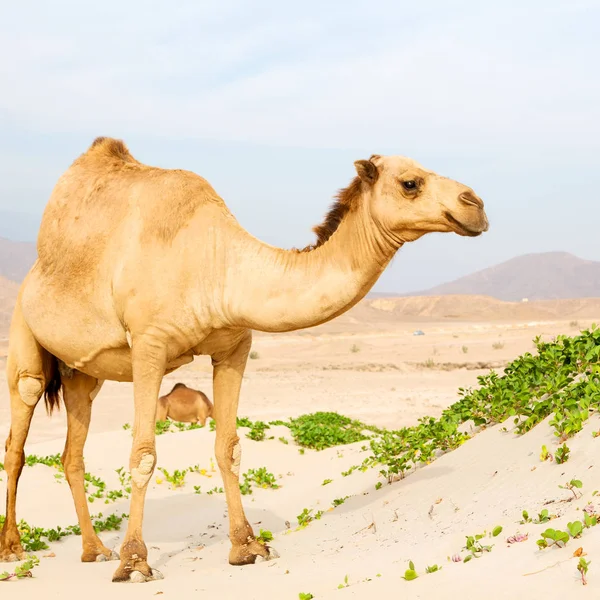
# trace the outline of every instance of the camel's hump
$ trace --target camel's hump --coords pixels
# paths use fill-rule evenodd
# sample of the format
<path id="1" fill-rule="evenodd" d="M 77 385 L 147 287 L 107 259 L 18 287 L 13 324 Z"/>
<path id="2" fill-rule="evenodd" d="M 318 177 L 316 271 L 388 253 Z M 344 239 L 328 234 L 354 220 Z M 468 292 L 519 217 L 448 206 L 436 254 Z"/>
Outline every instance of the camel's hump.
<path id="1" fill-rule="evenodd" d="M 123 140 L 103 136 L 99 136 L 93 141 L 86 154 L 102 154 L 109 157 L 116 158 L 129 162 L 138 162 L 132 155 Z"/>

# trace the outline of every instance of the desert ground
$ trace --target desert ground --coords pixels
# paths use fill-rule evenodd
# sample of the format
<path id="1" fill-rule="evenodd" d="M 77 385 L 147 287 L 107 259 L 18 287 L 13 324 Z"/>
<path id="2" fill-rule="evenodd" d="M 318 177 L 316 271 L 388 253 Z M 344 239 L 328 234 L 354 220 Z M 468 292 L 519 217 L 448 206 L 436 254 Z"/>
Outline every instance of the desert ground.
<path id="1" fill-rule="evenodd" d="M 590 566 L 589 585 L 583 587 L 570 549 L 539 552 L 535 543 L 538 525 L 518 523 L 524 508 L 535 515 L 549 500 L 564 526 L 589 501 L 598 479 L 592 430 L 599 427 L 598 417 L 592 417 L 580 435 L 570 441 L 571 458 L 564 468 L 539 461 L 540 446 L 556 444 L 551 430 L 544 422 L 522 438 L 512 434 L 510 423 L 488 428 L 458 448 L 397 482 L 377 488 L 377 468 L 343 477 L 341 473 L 362 461 L 365 442 L 302 453 L 285 426 L 272 426 L 265 441 L 248 440 L 242 427 L 242 471 L 263 466 L 276 477 L 279 489 L 256 489 L 242 500 L 255 531 L 271 530 L 280 559 L 244 567 L 229 566 L 225 495 L 205 492 L 223 485 L 214 464 L 214 432 L 208 427 L 157 436 L 158 466 L 171 471 L 197 465 L 201 468 L 187 475 L 184 486 L 173 490 L 157 470 L 148 489 L 144 534 L 151 565 L 162 571 L 166 579 L 141 585 L 111 584 L 116 563 L 80 564 L 80 537 L 70 535 L 36 554 L 42 559 L 31 579 L 0 583 L 1 598 L 60 597 L 81 594 L 88 598 L 184 598 L 192 594 L 203 597 L 297 599 L 302 592 L 320 600 L 334 598 L 455 598 L 484 593 L 487 598 L 572 598 L 599 595 L 600 581 Z M 239 415 L 255 420 L 272 421 L 320 411 L 333 411 L 380 427 L 393 428 L 415 425 L 422 416 L 437 416 L 458 398 L 458 389 L 477 385 L 477 378 L 493 368 L 499 371 L 512 359 L 534 349 L 532 339 L 539 335 L 548 340 L 561 333 L 572 335 L 593 323 L 600 301 L 572 301 L 514 304 L 475 298 L 410 299 L 384 298 L 366 301 L 332 323 L 302 332 L 276 335 L 256 334 L 242 390 Z M 122 426 L 133 421 L 132 385 L 107 382 L 95 401 L 91 429 L 85 451 L 86 471 L 105 480 L 109 489 L 120 486 L 115 470 L 128 464 L 132 432 Z M 51 466 L 37 465 L 23 469 L 18 500 L 18 517 L 35 526 L 49 528 L 77 523 L 69 487 Z M 25 451 L 29 456 L 61 453 L 66 431 L 64 409 L 49 419 L 39 404 Z M 162 389 L 165 393 L 179 380 L 212 396 L 210 359 L 203 357 L 165 378 Z M 504 532 L 493 540 L 494 550 L 467 564 L 448 560 L 465 546 L 465 537 L 501 525 Z M 0 438 L 9 431 L 9 404 L 4 369 L 0 362 Z M 101 500 L 89 505 L 92 514 L 128 513 L 128 499 L 105 504 Z M 576 476 L 584 480 L 583 497 L 576 502 L 565 502 L 569 494 L 557 486 Z M 594 563 L 600 564 L 600 534 L 592 531 L 582 544 Z M 298 530 L 298 517 L 305 508 L 325 511 L 323 517 Z M 118 551 L 125 529 L 125 521 L 120 530 L 101 533 L 105 545 Z M 412 559 L 420 576 L 412 582 L 401 578 Z M 529 532 L 526 542 L 507 544 L 507 536 Z M 0 470 L 0 497 L 4 497 L 7 476 Z M 425 576 L 425 567 L 436 564 L 443 569 Z M 348 496 L 344 503 L 332 508 L 333 500 Z M 6 338 L 0 341 L 0 355 L 6 351 Z"/>

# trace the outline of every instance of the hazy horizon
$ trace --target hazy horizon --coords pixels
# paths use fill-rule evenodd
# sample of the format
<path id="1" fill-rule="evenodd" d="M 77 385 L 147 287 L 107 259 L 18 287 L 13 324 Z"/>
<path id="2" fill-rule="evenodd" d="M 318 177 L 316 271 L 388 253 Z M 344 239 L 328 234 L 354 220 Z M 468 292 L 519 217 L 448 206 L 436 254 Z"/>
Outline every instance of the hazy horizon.
<path id="1" fill-rule="evenodd" d="M 600 81 L 594 74 L 600 48 L 594 25 L 600 17 L 600 2 L 524 2 L 491 6 L 466 1 L 413 3 L 379 1 L 374 11 L 355 1 L 323 7 L 311 0 L 294 7 L 259 1 L 250 6 L 232 1 L 208 7 L 182 1 L 176 12 L 160 2 L 122 4 L 111 1 L 90 7 L 66 0 L 29 10 L 23 5 L 10 5 L 0 26 L 0 48 L 8 59 L 0 65 L 5 91 L 0 101 L 0 236 L 36 238 L 36 224 L 58 177 L 98 134 L 123 138 L 137 159 L 153 165 L 191 169 L 209 180 L 243 226 L 264 242 L 287 248 L 312 242 L 311 228 L 322 220 L 334 193 L 354 176 L 353 161 L 375 153 L 408 155 L 436 171 L 472 186 L 485 201 L 491 230 L 476 240 L 436 233 L 403 248 L 373 290 L 400 293 L 428 288 L 528 252 L 565 251 L 590 260 L 600 260 L 595 227 L 600 215 L 595 197 L 600 181 L 597 158 L 600 147 Z M 6 218 L 13 220 L 6 236 Z"/>

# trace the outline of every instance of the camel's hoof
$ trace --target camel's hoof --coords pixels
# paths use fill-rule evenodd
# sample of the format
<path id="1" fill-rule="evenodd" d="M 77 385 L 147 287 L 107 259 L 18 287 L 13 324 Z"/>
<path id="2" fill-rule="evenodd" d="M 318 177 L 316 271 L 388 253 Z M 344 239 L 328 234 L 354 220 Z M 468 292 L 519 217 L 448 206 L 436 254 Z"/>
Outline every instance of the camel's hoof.
<path id="1" fill-rule="evenodd" d="M 7 552 L 9 551 L 0 553 L 0 562 L 18 562 L 27 559 L 27 555 L 24 551 L 16 552 Z"/>
<path id="2" fill-rule="evenodd" d="M 95 562 L 105 562 L 109 561 L 120 560 L 119 554 L 114 551 L 110 551 L 110 555 L 108 556 L 105 554 L 100 554 L 96 557 Z"/>
<path id="3" fill-rule="evenodd" d="M 279 558 L 279 554 L 271 547 L 260 543 L 255 540 L 250 540 L 248 543 L 240 546 L 233 546 L 230 552 L 229 563 L 235 566 L 241 566 L 274 559 Z"/>
<path id="4" fill-rule="evenodd" d="M 261 555 L 256 556 L 256 558 L 255 563 L 264 562 L 276 559 L 280 557 L 279 553 L 272 547 L 268 546 L 266 546 L 267 552 L 268 550 L 268 555 L 265 557 Z"/>
<path id="5" fill-rule="evenodd" d="M 113 576 L 112 582 L 135 583 L 143 583 L 162 579 L 164 578 L 161 572 L 150 567 L 145 560 L 136 560 L 132 565 L 130 560 L 126 562 L 125 565 L 121 564 Z"/>
<path id="6" fill-rule="evenodd" d="M 114 551 L 110 550 L 106 548 L 94 548 L 93 550 L 87 551 L 83 553 L 81 557 L 81 561 L 85 563 L 98 562 L 104 562 L 108 561 L 119 560 L 119 555 Z"/>
<path id="7" fill-rule="evenodd" d="M 19 541 L 15 543 L 7 543 L 4 549 L 0 548 L 0 562 L 16 562 L 27 559 L 27 555 L 24 551 Z"/>
<path id="8" fill-rule="evenodd" d="M 130 574 L 129 579 L 129 583 L 143 583 L 151 581 L 161 580 L 165 578 L 162 573 L 156 569 L 151 569 L 151 575 L 147 576 L 139 571 L 134 571 Z"/>

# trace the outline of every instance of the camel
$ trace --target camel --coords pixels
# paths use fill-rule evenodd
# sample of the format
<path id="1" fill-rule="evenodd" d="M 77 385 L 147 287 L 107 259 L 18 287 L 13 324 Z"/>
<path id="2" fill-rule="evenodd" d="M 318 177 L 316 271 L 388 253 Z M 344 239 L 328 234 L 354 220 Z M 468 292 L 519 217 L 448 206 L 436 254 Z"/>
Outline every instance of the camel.
<path id="1" fill-rule="evenodd" d="M 213 405 L 205 394 L 201 391 L 192 389 L 181 383 L 176 383 L 169 393 L 158 398 L 155 422 L 161 421 L 165 421 L 169 418 L 178 422 L 198 423 L 204 427 L 207 418 L 212 417 Z"/>
<path id="2" fill-rule="evenodd" d="M 162 377 L 203 354 L 211 357 L 213 369 L 213 397 L 216 428 L 215 453 L 225 490 L 229 516 L 230 565 L 243 565 L 278 556 L 270 546 L 257 542 L 243 509 L 239 485 L 241 449 L 235 426 L 240 389 L 254 331 L 287 332 L 322 324 L 347 311 L 366 295 L 399 249 L 430 232 L 451 232 L 474 238 L 489 229 L 483 202 L 468 186 L 442 176 L 403 156 L 375 156 L 355 162 L 356 176 L 338 194 L 323 223 L 315 228 L 316 242 L 302 249 L 283 250 L 263 243 L 244 230 L 209 183 L 193 172 L 152 167 L 138 162 L 121 140 L 98 137 L 58 180 L 45 209 L 37 240 L 38 258 L 22 284 L 11 321 L 7 367 L 11 409 L 11 428 L 6 444 L 7 501 L 5 522 L 0 535 L 0 561 L 24 558 L 16 521 L 17 484 L 24 464 L 24 446 L 35 407 L 43 395 L 49 414 L 63 399 L 69 428 L 62 460 L 81 528 L 84 563 L 119 558 L 98 538 L 91 524 L 84 488 L 83 450 L 90 421 L 93 401 L 105 380 L 133 382 L 135 418 L 129 466 L 132 479 L 129 520 L 113 582 L 146 582 L 163 576 L 149 565 L 141 528 L 147 487 L 156 465 L 155 416 Z"/>

